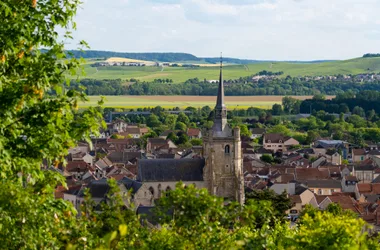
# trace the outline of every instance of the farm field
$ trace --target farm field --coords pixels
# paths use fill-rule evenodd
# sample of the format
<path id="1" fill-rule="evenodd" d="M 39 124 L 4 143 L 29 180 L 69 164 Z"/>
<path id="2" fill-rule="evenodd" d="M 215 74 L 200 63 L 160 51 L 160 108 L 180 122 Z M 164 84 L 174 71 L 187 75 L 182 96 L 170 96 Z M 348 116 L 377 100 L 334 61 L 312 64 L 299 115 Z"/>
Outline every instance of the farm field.
<path id="1" fill-rule="evenodd" d="M 161 106 L 164 108 L 171 108 L 178 107 L 183 109 L 189 106 L 196 107 L 200 107 L 207 106 L 214 107 L 216 100 L 216 96 L 105 96 L 105 102 L 104 107 L 125 108 L 136 109 L 134 108 L 150 107 Z M 246 109 L 250 107 L 256 107 L 266 109 L 271 109 L 273 104 L 277 103 L 281 104 L 283 96 L 226 96 L 225 99 L 226 106 L 230 109 Z M 100 96 L 89 96 L 90 101 L 86 103 L 81 103 L 79 107 L 83 108 L 91 106 L 95 106 L 100 98 Z M 295 98 L 302 100 L 312 98 L 312 96 L 292 96 Z M 334 96 L 328 96 L 326 98 L 330 99 Z"/>
<path id="2" fill-rule="evenodd" d="M 271 62 L 242 65 L 228 65 L 223 68 L 224 79 L 236 79 L 240 77 L 249 76 L 264 70 L 275 72 L 284 71 L 282 77 L 291 76 L 309 76 L 326 75 L 349 74 L 354 74 L 374 72 L 380 72 L 380 58 L 357 58 L 348 60 L 340 61 L 313 63 Z M 178 67 L 136 67 L 116 66 L 102 67 L 94 68 L 88 63 L 83 65 L 87 75 L 78 77 L 81 78 L 108 79 L 129 79 L 134 78 L 143 81 L 151 81 L 160 78 L 167 78 L 171 79 L 176 83 L 181 83 L 191 78 L 195 78 L 211 80 L 217 80 L 219 75 L 219 67 L 213 67 L 186 68 Z"/>

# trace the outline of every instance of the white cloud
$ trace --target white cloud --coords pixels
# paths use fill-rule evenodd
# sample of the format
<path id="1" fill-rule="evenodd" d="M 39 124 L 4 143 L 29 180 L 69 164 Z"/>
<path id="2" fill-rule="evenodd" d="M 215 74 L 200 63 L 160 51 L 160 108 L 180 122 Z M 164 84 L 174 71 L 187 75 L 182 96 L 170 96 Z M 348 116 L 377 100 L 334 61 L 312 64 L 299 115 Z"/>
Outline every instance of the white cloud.
<path id="1" fill-rule="evenodd" d="M 139 52 L 146 51 L 169 51 L 188 52 L 200 56 L 218 56 L 219 51 L 223 51 L 226 56 L 256 59 L 291 60 L 332 59 L 340 59 L 354 57 L 358 57 L 367 52 L 379 52 L 380 28 L 380 20 L 378 16 L 380 9 L 380 1 L 374 0 L 232 0 L 113 0 L 105 2 L 100 0 L 86 0 L 77 17 L 78 30 L 73 36 L 88 41 L 92 49 Z"/>

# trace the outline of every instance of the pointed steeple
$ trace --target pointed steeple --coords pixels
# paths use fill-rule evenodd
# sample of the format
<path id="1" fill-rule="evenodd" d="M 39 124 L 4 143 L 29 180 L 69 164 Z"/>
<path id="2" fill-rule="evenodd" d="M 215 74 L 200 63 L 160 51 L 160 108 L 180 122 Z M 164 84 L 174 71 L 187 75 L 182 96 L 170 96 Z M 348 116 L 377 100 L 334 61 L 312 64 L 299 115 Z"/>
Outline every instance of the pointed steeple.
<path id="1" fill-rule="evenodd" d="M 223 65 L 222 58 L 222 54 L 221 52 L 220 63 L 220 68 L 219 85 L 217 99 L 216 108 L 220 108 L 225 107 L 224 100 L 224 93 L 223 78 L 223 74 L 222 69 Z"/>
<path id="2" fill-rule="evenodd" d="M 217 100 L 215 108 L 215 113 L 214 124 L 213 129 L 214 135 L 218 135 L 220 136 L 225 135 L 225 131 L 228 126 L 227 121 L 227 110 L 224 101 L 224 88 L 223 83 L 222 66 L 222 56 L 221 54 L 220 70 L 219 85 L 218 89 Z"/>

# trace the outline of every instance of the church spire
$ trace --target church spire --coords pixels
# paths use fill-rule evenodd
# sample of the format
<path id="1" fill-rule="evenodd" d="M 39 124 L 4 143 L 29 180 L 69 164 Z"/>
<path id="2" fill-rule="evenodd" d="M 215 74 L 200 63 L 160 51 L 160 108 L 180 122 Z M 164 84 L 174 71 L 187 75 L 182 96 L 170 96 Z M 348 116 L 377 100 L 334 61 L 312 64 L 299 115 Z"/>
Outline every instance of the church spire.
<path id="1" fill-rule="evenodd" d="M 222 69 L 223 65 L 222 58 L 222 54 L 221 52 L 220 63 L 220 68 L 219 85 L 217 99 L 216 108 L 220 108 L 225 107 L 224 100 L 224 94 L 223 77 Z"/>
<path id="2" fill-rule="evenodd" d="M 223 67 L 222 60 L 222 53 L 221 55 L 220 68 L 219 87 L 218 86 L 217 100 L 215 108 L 215 114 L 213 130 L 216 134 L 222 135 L 228 125 L 227 122 L 227 110 L 224 101 L 224 88 L 223 84 L 222 65 Z"/>

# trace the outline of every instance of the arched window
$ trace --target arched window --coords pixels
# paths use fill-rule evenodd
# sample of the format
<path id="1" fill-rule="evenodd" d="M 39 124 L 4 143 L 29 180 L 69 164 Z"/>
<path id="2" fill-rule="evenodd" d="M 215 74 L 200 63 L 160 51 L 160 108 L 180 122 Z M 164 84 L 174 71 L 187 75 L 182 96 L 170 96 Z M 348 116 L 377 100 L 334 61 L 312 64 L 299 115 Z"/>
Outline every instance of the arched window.
<path id="1" fill-rule="evenodd" d="M 169 190 L 170 192 L 171 190 L 170 186 L 167 186 L 166 191 L 166 196 L 169 196 L 170 194 Z"/>
<path id="2" fill-rule="evenodd" d="M 229 154 L 230 152 L 230 147 L 231 146 L 227 145 L 225 147 L 225 154 Z"/>
<path id="3" fill-rule="evenodd" d="M 154 198 L 154 188 L 153 187 L 149 187 L 149 190 L 152 194 Z"/>
<path id="4" fill-rule="evenodd" d="M 171 191 L 171 187 L 169 186 L 167 186 L 166 191 Z"/>

